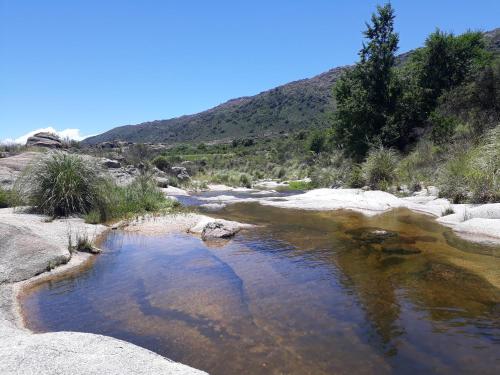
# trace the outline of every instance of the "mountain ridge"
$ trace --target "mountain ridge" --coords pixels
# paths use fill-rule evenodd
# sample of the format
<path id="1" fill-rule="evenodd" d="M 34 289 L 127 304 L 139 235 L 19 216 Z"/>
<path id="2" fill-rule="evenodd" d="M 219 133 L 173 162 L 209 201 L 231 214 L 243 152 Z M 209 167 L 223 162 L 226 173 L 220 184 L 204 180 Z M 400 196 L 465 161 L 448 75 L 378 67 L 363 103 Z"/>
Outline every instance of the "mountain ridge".
<path id="1" fill-rule="evenodd" d="M 139 143 L 163 143 L 168 144 L 210 142 L 228 142 L 235 138 L 256 137 L 270 137 L 293 131 L 315 128 L 323 128 L 330 125 L 329 117 L 336 107 L 332 89 L 336 81 L 350 65 L 333 68 L 310 78 L 299 79 L 253 95 L 234 98 L 199 113 L 184 115 L 170 119 L 149 121 L 134 125 L 125 125 L 113 128 L 101 134 L 82 140 L 82 145 L 94 145 L 102 142 L 118 140 Z M 490 50 L 497 54 L 500 50 L 500 27 L 484 33 Z M 411 50 L 398 55 L 398 63 L 404 63 L 414 50 Z"/>

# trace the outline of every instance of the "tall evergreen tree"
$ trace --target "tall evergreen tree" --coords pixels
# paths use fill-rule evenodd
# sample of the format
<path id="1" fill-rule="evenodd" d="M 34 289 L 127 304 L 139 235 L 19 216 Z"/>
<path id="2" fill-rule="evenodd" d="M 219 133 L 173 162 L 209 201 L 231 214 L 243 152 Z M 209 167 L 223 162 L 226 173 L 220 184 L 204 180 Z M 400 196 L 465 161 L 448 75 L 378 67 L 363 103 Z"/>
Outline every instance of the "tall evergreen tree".
<path id="1" fill-rule="evenodd" d="M 390 145 L 397 141 L 398 135 L 397 127 L 394 127 L 391 120 L 396 106 L 396 100 L 399 93 L 399 86 L 392 68 L 395 63 L 395 54 L 398 48 L 398 34 L 394 32 L 394 23 L 395 13 L 390 3 L 385 5 L 377 7 L 377 12 L 372 15 L 371 22 L 366 24 L 367 29 L 363 34 L 367 41 L 363 46 L 360 52 L 360 61 L 340 79 L 335 87 L 334 92 L 337 102 L 337 109 L 334 121 L 334 136 L 336 141 L 348 154 L 357 158 L 362 158 L 372 144 L 383 144 Z"/>

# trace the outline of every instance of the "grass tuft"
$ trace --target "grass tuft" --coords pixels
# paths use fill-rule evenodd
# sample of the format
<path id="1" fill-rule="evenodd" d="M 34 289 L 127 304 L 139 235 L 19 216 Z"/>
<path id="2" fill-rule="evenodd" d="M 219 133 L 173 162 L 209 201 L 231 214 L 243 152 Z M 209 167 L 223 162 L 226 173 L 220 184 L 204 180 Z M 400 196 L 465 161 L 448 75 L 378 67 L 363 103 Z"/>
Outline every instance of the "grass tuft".
<path id="1" fill-rule="evenodd" d="M 364 178 L 371 188 L 383 190 L 387 190 L 396 180 L 396 168 L 398 161 L 397 153 L 394 150 L 381 147 L 381 148 L 372 149 L 369 153 L 367 158 L 362 167 Z"/>
<path id="2" fill-rule="evenodd" d="M 96 167 L 79 156 L 60 152 L 55 152 L 42 158 L 37 162 L 29 167 L 21 178 L 21 190 L 29 195 L 29 203 L 42 213 L 52 216 L 66 216 L 74 214 L 85 214 L 93 207 L 98 196 L 101 180 Z"/>

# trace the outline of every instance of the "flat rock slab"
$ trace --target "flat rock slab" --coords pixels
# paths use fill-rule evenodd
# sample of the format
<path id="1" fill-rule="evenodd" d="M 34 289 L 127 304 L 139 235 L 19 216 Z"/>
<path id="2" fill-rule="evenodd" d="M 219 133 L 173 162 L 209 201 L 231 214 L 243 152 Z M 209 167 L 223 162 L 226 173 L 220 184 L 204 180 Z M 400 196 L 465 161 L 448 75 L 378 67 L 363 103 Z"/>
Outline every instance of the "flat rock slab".
<path id="1" fill-rule="evenodd" d="M 88 235 L 91 239 L 106 230 L 104 226 L 85 224 L 82 219 L 75 218 L 61 219 L 49 221 L 47 217 L 16 212 L 8 208 L 0 210 L 0 375 L 21 374 L 109 374 L 113 375 L 136 374 L 144 374 L 201 375 L 206 373 L 168 359 L 133 344 L 109 337 L 88 333 L 62 332 L 34 334 L 21 327 L 16 297 L 22 286 L 33 281 L 34 276 L 69 260 L 69 264 L 56 268 L 51 274 L 62 272 L 68 267 L 80 264 L 77 258 L 86 259 L 84 255 L 78 254 L 70 258 L 68 247 L 69 236 L 74 239 L 80 235 Z M 34 279 L 45 277 L 41 274 Z"/>
<path id="2" fill-rule="evenodd" d="M 15 181 L 26 167 L 32 162 L 37 159 L 43 156 L 43 153 L 37 152 L 27 152 L 20 154 L 3 158 L 0 158 L 0 186 L 9 189 L 14 185 Z"/>
<path id="3" fill-rule="evenodd" d="M 46 240 L 29 229 L 0 222 L 0 284 L 8 282 L 10 283 L 25 280 L 55 267 L 68 261 L 70 257 L 69 251 L 57 246 L 53 246 Z"/>
<path id="4" fill-rule="evenodd" d="M 21 334 L 0 340 L 0 373 L 4 375 L 11 374 L 69 374 L 74 375 L 105 374 L 109 375 L 144 374 L 199 375 L 207 373 L 166 359 L 150 351 L 120 340 L 104 336 L 94 334 L 70 332 L 54 332 L 56 333 L 33 334 Z"/>

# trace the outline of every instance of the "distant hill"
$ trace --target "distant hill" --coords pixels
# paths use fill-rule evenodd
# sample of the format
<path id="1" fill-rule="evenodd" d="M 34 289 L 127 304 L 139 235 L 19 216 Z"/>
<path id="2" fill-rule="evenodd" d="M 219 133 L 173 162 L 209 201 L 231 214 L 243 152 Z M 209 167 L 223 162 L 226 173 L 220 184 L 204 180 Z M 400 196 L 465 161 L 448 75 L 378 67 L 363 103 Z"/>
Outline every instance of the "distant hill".
<path id="1" fill-rule="evenodd" d="M 261 93 L 255 96 L 233 99 L 211 109 L 199 113 L 166 120 L 161 120 L 146 122 L 136 125 L 127 125 L 114 128 L 102 134 L 85 139 L 81 144 L 90 145 L 102 142 L 118 140 L 131 142 L 156 143 L 163 143 L 170 144 L 182 142 L 192 143 L 214 141 L 229 141 L 236 138 L 253 137 L 269 137 L 296 130 L 326 127 L 330 125 L 329 116 L 335 109 L 335 102 L 332 92 L 333 85 L 347 67 L 338 67 L 311 78 L 292 82 Z M 485 33 L 485 37 L 488 41 L 489 49 L 500 54 L 500 28 Z M 400 55 L 399 61 L 404 62 L 412 51 Z"/>

